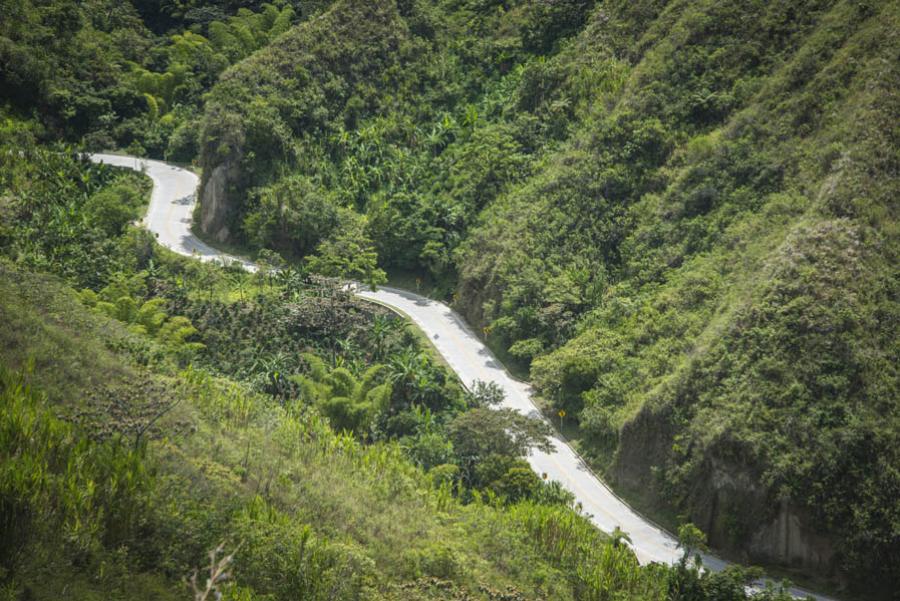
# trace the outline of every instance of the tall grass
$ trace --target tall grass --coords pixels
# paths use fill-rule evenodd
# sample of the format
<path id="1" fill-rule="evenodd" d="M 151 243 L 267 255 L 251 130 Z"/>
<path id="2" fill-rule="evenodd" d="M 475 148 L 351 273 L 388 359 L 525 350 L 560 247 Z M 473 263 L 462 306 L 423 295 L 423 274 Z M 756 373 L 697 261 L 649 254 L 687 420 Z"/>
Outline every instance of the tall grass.
<path id="1" fill-rule="evenodd" d="M 588 601 L 635 600 L 650 601 L 667 599 L 666 578 L 660 574 L 655 574 L 653 569 L 641 567 L 635 555 L 628 546 L 611 541 L 607 536 L 599 531 L 582 515 L 558 505 L 539 505 L 531 503 L 522 503 L 508 509 L 508 519 L 516 525 L 525 529 L 533 543 L 543 555 L 559 566 L 571 578 L 576 598 Z"/>
<path id="2" fill-rule="evenodd" d="M 120 440 L 97 442 L 78 436 L 71 425 L 55 417 L 44 405 L 44 399 L 29 386 L 23 373 L 15 373 L 0 365 L 0 563 L 9 570 L 31 544 L 48 535 L 63 540 L 62 553 L 89 559 L 92 552 L 103 546 L 113 548 L 131 542 L 137 533 L 154 479 L 143 463 L 144 449 Z"/>

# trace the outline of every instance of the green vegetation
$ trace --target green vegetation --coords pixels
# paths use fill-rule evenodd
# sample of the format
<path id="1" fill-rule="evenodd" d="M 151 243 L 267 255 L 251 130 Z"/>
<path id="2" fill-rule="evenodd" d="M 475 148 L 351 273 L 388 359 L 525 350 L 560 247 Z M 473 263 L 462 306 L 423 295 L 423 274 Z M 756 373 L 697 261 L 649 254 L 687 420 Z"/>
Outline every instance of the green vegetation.
<path id="1" fill-rule="evenodd" d="M 215 582 L 222 599 L 484 599 L 698 599 L 745 598 L 743 585 L 758 574 L 739 570 L 704 576 L 693 565 L 641 567 L 621 538 L 609 539 L 569 506 L 571 497 L 526 469 L 520 457 L 531 447 L 545 445 L 542 423 L 489 408 L 501 398 L 495 386 L 481 384 L 466 393 L 421 351 L 416 338 L 389 312 L 353 301 L 338 283 L 289 270 L 251 274 L 170 255 L 127 224 L 98 248 L 90 222 L 98 197 L 122 199 L 118 206 L 131 212 L 147 190 L 140 179 L 86 163 L 63 149 L 47 149 L 18 134 L 3 150 L 3 212 L 24 218 L 4 221 L 0 263 L 0 542 L 0 589 L 4 598 L 185 599 L 190 593 L 184 582 L 193 572 L 201 589 L 205 574 L 194 572 L 213 549 L 229 559 L 227 578 Z M 91 273 L 72 268 L 86 246 L 94 251 Z M 40 245 L 24 244 L 35 229 L 47 234 Z M 784 601 L 785 595 L 771 590 L 757 599 Z M 19 134 L 28 125 L 9 121 L 9 131 Z"/>
<path id="2" fill-rule="evenodd" d="M 76 3 L 71 0 L 11 0 L 3 4 L 4 18 L 0 26 L 0 101 L 24 113 L 40 117 L 46 140 L 62 137 L 70 141 L 83 141 L 90 149 L 126 148 L 133 153 L 189 163 L 197 152 L 197 121 L 203 94 L 229 65 L 237 62 L 285 32 L 295 22 L 312 17 L 322 8 L 303 1 L 304 8 L 283 2 L 164 3 L 103 0 Z"/>
<path id="3" fill-rule="evenodd" d="M 516 373 L 527 373 L 550 411 L 565 410 L 581 451 L 626 495 L 664 516 L 683 515 L 686 557 L 706 543 L 739 557 L 816 575 L 850 595 L 888 599 L 900 586 L 900 376 L 897 209 L 900 135 L 899 3 L 892 1 L 592 0 L 345 0 L 256 2 L 11 0 L 0 22 L 0 236 L 5 414 L 3 504 L 22 518 L 4 522 L 12 542 L 1 553 L 0 588 L 57 597 L 67 579 L 79 596 L 183 595 L 176 582 L 224 539 L 240 547 L 225 598 L 309 596 L 408 598 L 742 598 L 747 572 L 701 577 L 692 565 L 638 568 L 619 537 L 608 541 L 571 510 L 565 491 L 538 479 L 522 461 L 526 446 L 543 444 L 539 426 L 491 408 L 498 400 L 488 387 L 466 392 L 395 315 L 353 302 L 329 276 L 379 284 L 398 273 L 455 304 Z M 152 235 L 132 227 L 148 193 L 144 178 L 87 163 L 76 150 L 112 148 L 201 166 L 199 226 L 206 238 L 248 251 L 265 267 L 254 275 L 174 258 L 155 246 Z M 103 488 L 106 477 L 135 482 L 127 493 Z M 282 448 L 271 433 L 297 432 Z"/>
<path id="4" fill-rule="evenodd" d="M 353 209 L 386 271 L 419 271 L 488 335 L 489 344 L 527 370 L 547 404 L 578 420 L 581 449 L 627 493 L 636 490 L 664 513 L 682 513 L 700 525 L 718 548 L 812 571 L 880 596 L 900 587 L 895 558 L 900 556 L 900 520 L 894 500 L 900 488 L 898 340 L 896 195 L 898 162 L 896 29 L 900 21 L 897 2 L 551 2 L 422 1 L 336 2 L 317 20 L 302 24 L 225 73 L 208 95 L 199 156 L 204 169 L 204 231 L 253 248 L 271 248 L 291 258 L 316 256 L 323 225 L 344 230 L 332 216 Z M 801 549 L 786 550 L 775 543 L 779 519 L 798 522 Z M 304 223 L 310 206 L 325 223 Z M 280 216 L 297 214 L 296 228 Z"/>

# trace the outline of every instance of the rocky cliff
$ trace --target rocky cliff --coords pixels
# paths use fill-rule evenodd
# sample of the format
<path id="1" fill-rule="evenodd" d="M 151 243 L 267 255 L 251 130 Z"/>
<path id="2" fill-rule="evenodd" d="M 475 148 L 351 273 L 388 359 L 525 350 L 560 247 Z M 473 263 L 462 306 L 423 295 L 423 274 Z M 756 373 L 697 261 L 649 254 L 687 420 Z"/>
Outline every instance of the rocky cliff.
<path id="1" fill-rule="evenodd" d="M 674 487 L 665 479 L 676 460 L 676 411 L 671 407 L 646 407 L 624 427 L 612 472 L 615 482 L 624 490 L 661 500 L 673 509 L 686 511 L 689 519 L 705 531 L 711 545 L 747 562 L 781 565 L 787 568 L 797 568 L 824 575 L 836 576 L 835 546 L 825 527 L 789 498 L 777 498 L 761 484 L 759 470 L 751 466 L 714 458 L 707 461 L 697 470 L 703 474 L 692 478 L 690 487 L 685 489 Z M 726 450 L 720 456 L 730 456 Z"/>
<path id="2" fill-rule="evenodd" d="M 203 233 L 221 243 L 228 242 L 232 234 L 231 226 L 236 200 L 234 196 L 234 183 L 239 179 L 240 173 L 238 161 L 232 159 L 215 166 L 209 171 L 205 171 L 199 194 L 200 213 L 199 218 L 199 226 Z"/>

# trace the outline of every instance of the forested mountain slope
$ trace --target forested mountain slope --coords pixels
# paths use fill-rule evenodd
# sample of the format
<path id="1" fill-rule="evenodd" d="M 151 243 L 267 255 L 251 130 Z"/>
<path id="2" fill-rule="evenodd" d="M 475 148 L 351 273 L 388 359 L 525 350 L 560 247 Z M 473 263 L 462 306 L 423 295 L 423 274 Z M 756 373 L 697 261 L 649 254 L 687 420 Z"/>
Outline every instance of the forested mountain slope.
<path id="1" fill-rule="evenodd" d="M 624 490 L 641 490 L 647 501 L 687 515 L 707 531 L 715 544 L 740 554 L 828 574 L 883 596 L 900 586 L 898 366 L 897 230 L 900 5 L 896 2 L 582 1 L 379 1 L 340 2 L 225 72 L 207 99 L 200 149 L 204 174 L 202 228 L 211 236 L 300 258 L 322 252 L 322 245 L 352 231 L 356 246 L 376 248 L 383 268 L 426 271 L 498 348 L 531 368 L 532 381 L 554 409 L 564 409 L 580 423 L 581 445 Z"/>
<path id="2" fill-rule="evenodd" d="M 46 131 L 43 138 L 82 142 L 91 149 L 127 148 L 133 153 L 190 162 L 197 152 L 197 125 L 202 96 L 224 69 L 254 52 L 298 22 L 315 16 L 326 3 L 304 2 L 300 5 L 259 2 L 193 2 L 120 2 L 116 0 L 4 0 L 0 32 L 0 103 L 22 114 L 37 117 Z"/>
<path id="3" fill-rule="evenodd" d="M 669 526 L 695 521 L 718 548 L 741 560 L 767 562 L 821 577 L 859 598 L 891 598 L 900 587 L 900 415 L 897 205 L 900 66 L 900 3 L 895 1 L 581 0 L 370 0 L 216 1 L 4 0 L 0 20 L 0 427 L 0 587 L 14 596 L 183 597 L 178 581 L 221 537 L 243 535 L 248 542 L 230 597 L 442 598 L 742 598 L 747 572 L 702 577 L 687 566 L 638 568 L 618 537 L 610 543 L 568 507 L 567 495 L 523 466 L 521 447 L 494 445 L 508 423 L 489 411 L 490 388 L 468 395 L 410 333 L 309 278 L 310 272 L 376 281 L 410 272 L 465 314 L 503 358 L 529 375 L 549 411 L 565 410 L 578 446 L 623 494 Z M 172 259 L 131 224 L 140 214 L 147 183 L 75 158 L 72 144 L 199 164 L 204 181 L 197 229 L 252 253 L 265 270 L 258 277 Z M 302 432 L 299 447 L 269 445 L 272 429 Z M 300 537 L 314 553 L 272 555 Z M 275 471 L 296 475 L 302 484 L 265 477 Z M 373 461 L 383 468 L 381 480 L 365 479 Z M 265 277 L 286 258 L 295 268 Z M 157 423 L 155 409 L 176 405 Z"/>
<path id="4" fill-rule="evenodd" d="M 142 211 L 147 189 L 141 176 L 96 165 L 62 147 L 37 144 L 28 124 L 8 119 L 0 131 L 0 542 L 0 591 L 8 599 L 195 599 L 185 581 L 196 567 L 199 588 L 207 581 L 206 556 L 213 549 L 227 577 L 215 580 L 218 598 L 234 600 L 588 599 L 612 592 L 631 599 L 667 599 L 669 590 L 694 589 L 696 599 L 710 599 L 722 587 L 740 596 L 752 571 L 704 575 L 689 565 L 640 567 L 630 548 L 600 532 L 572 507 L 569 494 L 530 471 L 521 456 L 542 437 L 538 422 L 492 410 L 482 394 L 467 395 L 400 320 L 379 307 L 353 300 L 340 283 L 302 277 L 293 271 L 251 274 L 172 255 L 155 244 L 153 234 L 130 225 Z M 772 591 L 769 601 L 789 598 Z"/>
<path id="5" fill-rule="evenodd" d="M 545 423 L 514 411 L 493 409 L 502 390 L 481 382 L 466 392 L 405 322 L 380 306 L 353 298 L 342 281 L 304 274 L 261 252 L 256 273 L 176 255 L 157 245 L 153 232 L 132 225 L 145 208 L 148 180 L 139 174 L 98 164 L 64 146 L 37 143 L 34 123 L 8 117 L 0 130 L 0 456 L 0 585 L 4 598 L 294 600 L 523 600 L 527 599 L 744 600 L 761 571 L 733 565 L 718 573 L 701 571 L 693 559 L 704 539 L 694 526 L 681 528 L 682 558 L 673 565 L 640 565 L 623 532 L 600 533 L 559 483 L 542 480 L 523 458 L 530 447 L 546 448 Z M 788 601 L 789 593 L 770 587 L 751 596 L 754 601 Z"/>

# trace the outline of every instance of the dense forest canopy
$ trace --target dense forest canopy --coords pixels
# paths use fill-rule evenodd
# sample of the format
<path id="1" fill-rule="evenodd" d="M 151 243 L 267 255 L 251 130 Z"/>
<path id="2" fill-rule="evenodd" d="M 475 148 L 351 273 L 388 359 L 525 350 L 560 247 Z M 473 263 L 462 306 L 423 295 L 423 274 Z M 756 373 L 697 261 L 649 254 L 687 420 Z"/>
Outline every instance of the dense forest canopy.
<path id="1" fill-rule="evenodd" d="M 301 259 L 341 224 L 335 213 L 348 207 L 366 219 L 364 231 L 385 269 L 422 272 L 481 329 L 498 352 L 525 368 L 552 410 L 563 409 L 579 421 L 580 446 L 626 490 L 653 491 L 647 502 L 689 514 L 722 546 L 818 570 L 871 575 L 877 581 L 897 581 L 896 564 L 875 558 L 898 558 L 898 340 L 896 199 L 898 190 L 898 4 L 894 2 L 341 2 L 222 75 L 207 99 L 199 155 L 204 171 L 203 228 L 209 235 Z M 781 518 L 798 520 L 808 543 L 787 551 L 765 541 Z"/>
<path id="2" fill-rule="evenodd" d="M 41 503 L 62 502 L 53 515 L 79 524 L 139 499 L 157 509 L 145 523 L 130 514 L 75 537 L 64 573 L 103 563 L 150 531 L 150 542 L 120 564 L 119 591 L 127 597 L 126 573 L 163 574 L 164 589 L 231 529 L 249 541 L 247 561 L 268 565 L 262 543 L 307 536 L 316 552 L 296 559 L 329 585 L 275 583 L 265 571 L 229 592 L 233 595 L 329 594 L 352 598 L 438 598 L 421 578 L 435 577 L 470 598 L 501 598 L 478 584 L 494 580 L 535 598 L 599 598 L 615 589 L 628 598 L 723 598 L 749 575 L 706 581 L 684 564 L 670 574 L 636 567 L 616 539 L 608 542 L 570 509 L 565 491 L 539 481 L 503 432 L 517 432 L 539 447 L 541 429 L 495 410 L 490 388 L 468 392 L 401 322 L 349 299 L 326 276 L 380 282 L 410 278 L 461 312 L 511 368 L 529 377 L 548 412 L 566 411 L 574 444 L 630 501 L 670 526 L 697 523 L 715 547 L 736 558 L 781 566 L 866 598 L 889 598 L 900 586 L 900 309 L 897 216 L 900 171 L 900 2 L 845 0 L 326 0 L 218 1 L 4 0 L 0 5 L 0 283 L 7 340 L 0 389 L 8 397 L 6 454 L 24 439 L 20 415 L 41 432 L 35 461 L 58 466 L 66 455 L 140 482 L 128 494 L 81 506 L 61 493 L 2 488 L 9 516 L 34 515 Z M 257 495 L 276 465 L 243 458 L 273 422 L 303 432 L 303 448 L 284 447 L 274 454 L 310 479 L 335 460 L 357 505 L 383 508 L 392 494 L 359 475 L 372 460 L 404 482 L 395 508 L 434 525 L 401 562 L 378 557 L 410 531 L 370 539 L 330 522 L 317 529 L 315 503 L 288 510 L 298 490 Z M 198 166 L 202 175 L 196 231 L 252 255 L 265 267 L 256 277 L 173 259 L 130 223 L 143 211 L 147 182 L 84 162 L 74 149 L 121 151 Z M 204 437 L 127 452 L 114 442 L 143 426 L 117 422 L 92 445 L 46 454 L 113 410 L 147 416 L 174 399 L 185 399 L 147 438 L 160 442 L 194 419 Z M 166 514 L 172 502 L 201 502 L 182 485 L 200 476 L 171 468 L 191 451 L 201 458 L 184 470 L 233 470 L 221 480 L 203 480 L 208 498 L 244 498 L 216 515 Z M 39 580 L 7 577 L 28 549 L 53 548 L 52 528 L 33 540 L 7 522 L 12 543 L 0 553 L 0 584 Z M 477 527 L 510 527 L 511 564 L 477 554 Z M 80 354 L 83 343 L 99 349 L 91 366 L 70 365 L 54 380 L 51 339 Z M 85 341 L 57 323 L 27 335 L 62 307 L 89 325 Z M 91 397 L 86 369 L 114 371 L 112 389 Z M 204 532 L 163 558 L 176 526 Z M 454 516 L 458 547 L 442 552 L 444 510 Z M 231 437 L 229 458 L 205 464 L 219 434 Z M 146 468 L 182 484 L 142 483 Z M 599 552 L 575 552 L 596 536 Z M 18 383 L 30 377 L 46 398 Z M 366 526 L 386 528 L 366 511 Z M 19 375 L 34 357 L 33 376 Z M 353 448 L 338 462 L 334 448 Z"/>

